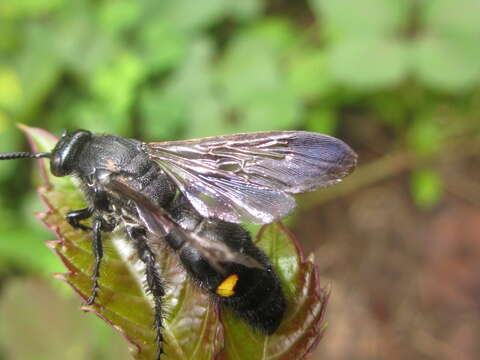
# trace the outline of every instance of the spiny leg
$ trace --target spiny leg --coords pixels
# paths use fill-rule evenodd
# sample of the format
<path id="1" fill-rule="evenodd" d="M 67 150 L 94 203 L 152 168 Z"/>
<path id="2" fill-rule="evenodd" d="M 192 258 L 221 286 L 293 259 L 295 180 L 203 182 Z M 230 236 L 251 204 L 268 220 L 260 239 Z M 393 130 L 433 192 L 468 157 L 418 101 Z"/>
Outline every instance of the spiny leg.
<path id="1" fill-rule="evenodd" d="M 94 220 L 93 224 L 92 235 L 93 233 L 92 242 L 92 247 L 93 253 L 95 257 L 95 263 L 93 271 L 91 278 L 93 282 L 92 291 L 91 296 L 87 300 L 86 304 L 89 305 L 93 304 L 98 293 L 98 280 L 100 273 L 99 271 L 102 258 L 103 258 L 103 246 L 101 236 L 102 220 L 98 218 Z"/>
<path id="2" fill-rule="evenodd" d="M 71 211 L 66 216 L 67 221 L 74 229 L 92 230 L 92 250 L 95 257 L 95 263 L 92 275 L 91 277 L 93 282 L 92 292 L 89 298 L 87 299 L 86 304 L 89 305 L 93 304 L 98 294 L 98 282 L 100 265 L 103 257 L 103 246 L 101 238 L 102 222 L 99 218 L 95 219 L 93 223 L 93 229 L 80 223 L 81 220 L 85 220 L 93 215 L 94 211 L 94 207 L 87 207 L 87 208 Z"/>
<path id="3" fill-rule="evenodd" d="M 146 274 L 148 290 L 152 295 L 154 299 L 155 312 L 154 319 L 154 328 L 156 332 L 157 359 L 159 360 L 161 355 L 163 352 L 163 336 L 162 332 L 163 328 L 163 321 L 162 300 L 165 293 L 162 281 L 158 273 L 156 266 L 156 261 L 154 256 L 149 249 L 146 256 L 143 260 L 146 265 Z"/>
<path id="4" fill-rule="evenodd" d="M 156 266 L 156 259 L 154 254 L 148 246 L 145 230 L 139 227 L 127 227 L 127 232 L 134 242 L 140 259 L 145 263 L 146 267 L 145 271 L 146 275 L 146 279 L 147 291 L 152 294 L 154 301 L 154 309 L 155 315 L 154 322 L 154 326 L 156 333 L 156 338 L 157 352 L 156 359 L 159 360 L 161 355 L 163 352 L 163 334 L 162 336 L 163 321 L 162 300 L 165 294 L 163 283 Z"/>
<path id="5" fill-rule="evenodd" d="M 73 228 L 78 229 L 87 230 L 91 230 L 91 228 L 80 223 L 80 221 L 89 218 L 93 215 L 94 210 L 92 207 L 88 207 L 83 209 L 71 211 L 66 215 L 66 219 L 67 221 Z"/>
<path id="6" fill-rule="evenodd" d="M 108 197 L 106 193 L 101 186 L 92 182 L 91 187 L 94 194 L 93 199 L 93 204 L 86 208 L 73 211 L 71 211 L 66 215 L 66 219 L 73 228 L 87 230 L 92 230 L 92 250 L 95 257 L 95 262 L 93 272 L 91 276 L 93 283 L 91 296 L 87 299 L 86 304 L 90 305 L 94 303 L 99 290 L 98 279 L 100 275 L 100 267 L 103 256 L 103 245 L 101 236 L 101 232 L 110 232 L 114 230 L 116 223 L 110 223 L 100 216 L 98 216 L 98 210 L 110 212 Z M 96 213 L 92 228 L 91 228 L 80 223 L 80 221 L 92 217 Z"/>

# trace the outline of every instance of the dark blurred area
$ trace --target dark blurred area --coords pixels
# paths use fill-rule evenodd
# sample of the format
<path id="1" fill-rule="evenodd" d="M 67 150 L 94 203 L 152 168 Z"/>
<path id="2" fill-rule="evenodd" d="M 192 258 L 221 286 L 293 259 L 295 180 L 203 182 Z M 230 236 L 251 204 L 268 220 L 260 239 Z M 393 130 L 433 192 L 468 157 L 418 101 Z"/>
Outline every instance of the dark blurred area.
<path id="1" fill-rule="evenodd" d="M 63 129 L 82 128 L 150 141 L 164 141 L 241 132 L 283 129 L 301 129 L 331 134 L 344 140 L 359 153 L 360 163 L 355 173 L 338 186 L 299 197 L 299 208 L 291 224 L 306 253 L 314 252 L 323 283 L 332 287 L 328 311 L 328 328 L 312 359 L 480 359 L 480 100 L 480 2 L 476 0 L 300 0 L 203 0 L 200 4 L 190 0 L 144 0 L 130 1 L 4 0 L 0 2 L 0 151 L 20 151 L 28 148 L 15 123 L 26 123 L 60 135 Z M 32 161 L 4 161 L 0 163 L 0 359 L 129 359 L 126 343 L 98 319 L 80 312 L 78 299 L 48 274 L 64 271 L 58 260 L 42 242 L 53 237 L 31 214 L 43 208 L 33 188 L 39 177 Z"/>

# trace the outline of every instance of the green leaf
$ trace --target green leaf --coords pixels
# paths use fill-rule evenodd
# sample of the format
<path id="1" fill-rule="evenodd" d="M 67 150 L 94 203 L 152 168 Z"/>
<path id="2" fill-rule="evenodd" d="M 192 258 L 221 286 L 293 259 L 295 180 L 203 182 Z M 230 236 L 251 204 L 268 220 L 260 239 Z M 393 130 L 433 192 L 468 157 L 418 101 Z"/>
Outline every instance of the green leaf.
<path id="1" fill-rule="evenodd" d="M 141 2 L 125 0 L 117 0 L 115 1 L 108 1 L 102 2 L 98 5 L 96 13 L 99 22 L 102 29 L 104 29 L 108 32 L 117 33 L 129 30 L 137 24 L 140 18 L 142 10 L 142 4 Z"/>
<path id="2" fill-rule="evenodd" d="M 280 269 L 279 273 L 287 299 L 287 313 L 279 329 L 272 336 L 266 336 L 253 332 L 246 324 L 237 322 L 231 311 L 222 311 L 222 320 L 225 327 L 225 350 L 220 354 L 219 359 L 230 360 L 304 359 L 307 355 L 316 345 L 323 334 L 325 327 L 323 320 L 325 313 L 328 291 L 318 290 L 318 278 L 312 258 L 304 259 L 290 234 L 281 224 L 277 223 L 263 227 L 257 238 L 257 245 L 262 248 L 272 261 L 275 268 Z"/>
<path id="3" fill-rule="evenodd" d="M 409 147 L 419 155 L 422 156 L 434 154 L 439 151 L 442 145 L 442 141 L 445 136 L 441 125 L 436 121 L 435 114 L 429 111 L 425 111 L 424 113 L 417 114 L 417 117 L 407 132 L 407 138 Z"/>
<path id="4" fill-rule="evenodd" d="M 411 96 L 409 91 L 405 93 L 409 95 L 405 98 L 403 93 L 399 93 L 398 91 L 389 91 L 376 94 L 373 98 L 370 99 L 371 106 L 385 124 L 387 124 L 397 131 L 402 131 L 408 122 L 409 116 L 409 107 L 407 104 L 409 100 L 421 98 L 418 96 Z"/>
<path id="5" fill-rule="evenodd" d="M 68 88 L 57 96 L 49 121 L 50 126 L 55 129 L 66 129 L 73 130 L 78 128 L 87 129 L 93 132 L 100 133 L 116 133 L 126 136 L 130 134 L 131 126 L 129 119 L 129 114 L 116 114 L 109 104 L 101 100 L 89 97 L 78 96 L 78 92 Z"/>
<path id="6" fill-rule="evenodd" d="M 299 119 L 301 109 L 301 105 L 297 96 L 289 87 L 286 79 L 280 69 L 277 53 L 278 43 L 274 41 L 270 41 L 266 38 L 260 38 L 247 30 L 232 41 L 218 67 L 217 81 L 223 92 L 224 101 L 228 107 L 236 110 L 240 117 L 238 121 L 242 131 L 252 131 L 282 129 L 293 127 Z"/>
<path id="7" fill-rule="evenodd" d="M 188 127 L 185 132 L 185 136 L 189 138 L 194 138 L 210 136 L 216 136 L 231 132 L 224 120 L 224 109 L 220 100 L 211 93 L 209 88 L 209 91 L 199 96 L 189 104 Z"/>
<path id="8" fill-rule="evenodd" d="M 339 124 L 339 121 L 335 110 L 330 107 L 318 107 L 320 108 L 315 108 L 310 111 L 307 118 L 306 130 L 310 131 L 332 135 L 334 135 Z"/>
<path id="9" fill-rule="evenodd" d="M 56 19 L 55 26 L 50 29 L 54 35 L 55 47 L 62 60 L 71 72 L 76 75 L 79 82 L 85 83 L 101 69 L 110 66 L 114 60 L 118 55 L 120 46 L 119 41 L 113 36 L 100 27 L 95 21 L 92 11 L 84 1 L 70 2 L 68 8 Z"/>
<path id="10" fill-rule="evenodd" d="M 270 92 L 281 85 L 280 76 L 276 60 L 273 44 L 260 39 L 247 33 L 239 35 L 231 42 L 226 51 L 225 55 L 221 60 L 218 67 L 218 79 L 220 84 L 225 90 L 224 96 L 231 105 L 248 106 L 250 102 L 255 101 L 261 94 Z"/>
<path id="11" fill-rule="evenodd" d="M 266 5 L 265 1 L 259 0 L 243 0 L 241 1 L 234 1 L 228 2 L 229 11 L 235 19 L 242 21 L 250 20 L 259 16 Z"/>
<path id="12" fill-rule="evenodd" d="M 362 36 L 367 37 L 391 34 L 406 23 L 411 5 L 411 1 L 371 0 L 356 1 L 344 0 L 310 0 L 310 3 L 318 18 L 326 18 L 326 26 L 331 33 L 349 37 L 353 36 L 357 37 Z"/>
<path id="13" fill-rule="evenodd" d="M 433 31 L 437 34 L 452 36 L 466 36 L 477 39 L 477 43 L 480 36 L 480 2 L 477 0 L 436 0 L 434 1 L 425 1 L 420 3 L 423 7 L 423 11 L 420 13 L 425 24 L 429 31 Z"/>
<path id="14" fill-rule="evenodd" d="M 153 359 L 155 354 L 152 303 L 142 288 L 143 274 L 138 269 L 138 264 L 131 256 L 131 250 L 126 243 L 123 232 L 115 232 L 111 234 L 102 234 L 106 245 L 104 261 L 102 265 L 100 283 L 101 290 L 95 305 L 82 307 L 83 310 L 94 313 L 123 334 L 132 345 L 132 352 L 137 359 Z M 164 335 L 166 339 L 165 351 L 169 355 L 164 359 L 185 359 L 187 354 L 194 354 L 195 359 L 210 359 L 217 346 L 217 317 L 214 304 L 210 302 L 208 296 L 187 280 L 175 257 L 169 257 L 165 250 L 163 257 L 158 259 L 162 267 L 164 276 L 168 279 L 169 287 L 165 300 L 170 315 L 165 325 Z M 42 171 L 45 186 L 40 189 L 40 194 L 50 209 L 39 216 L 43 222 L 56 233 L 58 240 L 47 242 L 48 246 L 53 249 L 68 269 L 68 273 L 56 275 L 59 279 L 66 281 L 83 299 L 87 299 L 91 292 L 91 282 L 90 278 L 94 258 L 90 247 L 91 235 L 87 232 L 75 230 L 65 221 L 65 214 L 70 210 L 84 207 L 82 196 L 70 178 L 54 178 L 48 171 L 48 164 L 45 160 Z M 40 129 L 21 127 L 29 136 L 36 150 L 41 151 L 50 151 L 56 141 L 52 136 Z"/>
<path id="15" fill-rule="evenodd" d="M 0 269 L 6 266 L 14 266 L 14 268 L 19 268 L 30 271 L 37 274 L 47 275 L 53 271 L 58 271 L 62 268 L 57 262 L 53 262 L 51 252 L 39 241 L 39 237 L 45 236 L 45 232 L 33 231 L 29 229 L 5 228 L 1 225 L 0 230 L 2 233 L 2 241 L 0 241 Z M 4 241 L 4 239 L 15 239 L 15 242 L 9 241 Z"/>
<path id="16" fill-rule="evenodd" d="M 22 85 L 19 78 L 18 74 L 13 67 L 8 66 L 0 64 L 0 108 L 8 109 L 11 110 L 18 106 L 22 98 L 23 92 Z"/>
<path id="17" fill-rule="evenodd" d="M 65 0 L 23 0 L 19 1 L 4 1 L 0 2 L 0 16 L 8 18 L 20 18 L 34 16 L 40 17 L 45 16 L 63 7 L 66 2 Z"/>
<path id="18" fill-rule="evenodd" d="M 174 24 L 167 20 L 159 21 L 155 18 L 147 23 L 139 29 L 140 51 L 141 51 L 143 60 L 151 72 L 163 71 L 171 68 L 179 64 L 185 57 L 191 40 L 187 35 L 177 30 Z"/>
<path id="19" fill-rule="evenodd" d="M 158 91 L 168 95 L 162 96 L 175 104 L 175 108 L 180 118 L 181 125 L 186 124 L 185 132 L 185 136 L 192 138 L 200 137 L 210 135 L 220 135 L 225 129 L 222 109 L 220 99 L 214 92 L 213 80 L 212 59 L 214 55 L 214 47 L 212 42 L 206 38 L 201 38 L 192 42 L 184 62 L 180 65 L 168 80 L 164 88 Z"/>
<path id="20" fill-rule="evenodd" d="M 276 56 L 282 56 L 287 51 L 297 46 L 301 35 L 292 23 L 284 18 L 269 16 L 253 23 L 248 28 L 242 29 L 240 33 L 243 38 L 247 37 L 259 42 L 263 42 L 268 49 L 275 52 Z"/>
<path id="21" fill-rule="evenodd" d="M 305 99 L 316 99 L 328 95 L 336 85 L 332 78 L 328 64 L 326 55 L 324 50 L 310 49 L 309 50 L 296 52 L 291 59 L 289 63 L 289 70 L 288 75 L 289 87 L 299 96 Z"/>
<path id="22" fill-rule="evenodd" d="M 0 54 L 10 54 L 16 51 L 17 47 L 22 40 L 20 28 L 19 23 L 13 20 L 4 18 L 0 15 L 0 32 L 2 35 L 0 38 Z M 0 13 L 1 14 L 1 9 Z"/>
<path id="23" fill-rule="evenodd" d="M 301 117 L 302 109 L 300 102 L 293 92 L 286 86 L 280 86 L 276 88 L 257 94 L 257 98 L 252 100 L 245 109 L 245 117 L 241 125 L 243 131 L 251 132 L 260 131 L 279 130 L 293 128 L 297 124 Z"/>
<path id="24" fill-rule="evenodd" d="M 396 85 L 406 77 L 410 62 L 408 47 L 402 42 L 391 39 L 371 38 L 372 39 L 352 38 L 351 39 L 340 41 L 331 47 L 329 51 L 329 64 L 332 75 L 339 83 L 352 88 L 369 89 L 373 90 Z"/>
<path id="25" fill-rule="evenodd" d="M 173 94 L 166 92 L 161 89 L 145 89 L 141 94 L 140 99 L 140 112 L 142 120 L 142 127 L 140 130 L 142 134 L 142 139 L 146 141 L 152 141 L 169 140 L 173 138 L 180 130 L 185 121 L 186 107 L 181 99 Z"/>
<path id="26" fill-rule="evenodd" d="M 415 72 L 418 79 L 427 85 L 432 87 L 451 92 L 459 92 L 479 84 L 480 78 L 480 49 L 478 46 L 478 38 L 466 38 L 448 37 L 442 38 L 431 35 L 427 35 L 417 40 L 414 48 Z"/>
<path id="27" fill-rule="evenodd" d="M 11 126 L 12 122 L 5 113 L 0 110 L 0 151 L 5 152 L 11 151 L 11 149 L 18 148 L 19 139 L 18 132 Z M 15 171 L 16 167 L 15 162 L 11 161 L 0 161 L 0 181 L 1 181 L 7 178 Z M 0 82 L 1 85 L 1 79 Z"/>
<path id="28" fill-rule="evenodd" d="M 135 98 L 135 91 L 138 85 L 143 78 L 144 74 L 143 63 L 139 57 L 130 52 L 124 51 L 120 51 L 112 63 L 98 69 L 91 79 L 91 88 L 94 93 L 111 111 L 113 116 L 118 116 L 125 115 L 129 110 Z"/>
<path id="29" fill-rule="evenodd" d="M 2 351 L 2 359 L 70 360 L 101 359 L 130 360 L 131 358 L 124 340 L 98 319 L 87 315 L 78 310 L 78 300 L 71 294 L 64 294 L 71 291 L 67 286 L 56 281 L 47 281 L 34 275 L 9 278 L 2 287 L 2 296 L 0 300 L 0 347 Z M 41 244 L 52 258 L 58 262 L 57 258 L 45 246 Z M 44 255 L 38 253 L 37 258 Z"/>
<path id="30" fill-rule="evenodd" d="M 288 312 L 279 330 L 275 335 L 268 337 L 259 334 L 225 309 L 221 309 L 222 322 L 220 321 L 217 306 L 206 293 L 189 281 L 187 275 L 169 251 L 158 251 L 157 258 L 160 270 L 168 285 L 164 305 L 167 310 L 164 329 L 166 355 L 162 356 L 162 360 L 192 359 L 205 360 L 214 358 L 231 359 L 239 358 L 266 359 L 276 354 L 275 359 L 302 359 L 318 343 L 324 329 L 323 317 L 328 294 L 319 288 L 317 274 L 312 259 L 304 260 L 294 240 L 281 225 L 273 224 L 263 228 L 256 242 L 269 256 L 281 279 L 288 300 Z M 145 294 L 142 284 L 143 273 L 123 232 L 117 231 L 111 234 L 103 234 L 105 253 L 101 269 L 100 292 L 95 305 L 81 307 L 86 311 L 94 313 L 121 333 L 131 344 L 133 356 L 137 359 L 153 359 L 155 350 L 152 325 L 153 315 L 151 298 Z M 65 281 L 85 300 L 90 294 L 92 284 L 90 278 L 94 260 L 90 245 L 91 233 L 73 229 L 65 220 L 65 214 L 70 210 L 85 207 L 82 196 L 71 177 L 55 178 L 48 172 L 49 165 L 46 160 L 41 160 L 41 172 L 44 185 L 39 191 L 49 209 L 40 215 L 41 220 L 57 235 L 58 240 L 46 243 L 58 255 L 68 270 L 67 274 L 59 274 L 55 276 Z M 43 130 L 21 126 L 28 136 L 35 151 L 50 151 L 56 142 L 55 138 Z"/>
<path id="31" fill-rule="evenodd" d="M 27 27 L 25 44 L 24 49 L 19 55 L 15 64 L 20 82 L 22 91 L 22 100 L 15 109 L 15 114 L 19 117 L 27 116 L 33 113 L 36 109 L 49 94 L 56 84 L 60 76 L 63 68 L 53 43 L 53 35 L 43 26 L 33 25 Z"/>
<path id="32" fill-rule="evenodd" d="M 212 59 L 214 55 L 214 45 L 210 39 L 206 38 L 200 38 L 191 43 L 184 60 L 176 69 L 176 70 L 168 80 L 165 87 L 165 91 L 179 97 L 183 98 L 186 103 L 196 100 L 196 97 L 207 94 L 211 91 L 212 81 Z"/>
<path id="33" fill-rule="evenodd" d="M 412 195 L 417 206 L 424 209 L 430 209 L 437 205 L 440 202 L 443 195 L 443 182 L 441 177 L 436 171 L 425 168 L 423 169 L 418 169 L 412 173 L 410 182 Z"/>
<path id="34" fill-rule="evenodd" d="M 164 0 L 157 3 L 156 9 L 152 10 L 159 14 L 161 14 L 162 18 L 173 23 L 179 31 L 188 32 L 200 29 L 214 24 L 227 14 L 227 10 L 229 5 L 229 0 L 206 0 L 202 1 L 201 6 L 197 6 L 189 0 Z"/>

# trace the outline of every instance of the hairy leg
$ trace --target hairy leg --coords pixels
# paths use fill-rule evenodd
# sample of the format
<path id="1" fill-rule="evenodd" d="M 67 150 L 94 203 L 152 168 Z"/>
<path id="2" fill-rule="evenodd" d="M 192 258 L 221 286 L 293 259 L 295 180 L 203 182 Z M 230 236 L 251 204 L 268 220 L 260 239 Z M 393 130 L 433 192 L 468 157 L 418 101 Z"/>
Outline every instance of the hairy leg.
<path id="1" fill-rule="evenodd" d="M 162 333 L 163 325 L 163 319 L 162 300 L 165 294 L 164 286 L 156 265 L 156 259 L 154 254 L 148 245 L 145 230 L 139 227 L 131 227 L 127 226 L 127 233 L 134 242 L 139 258 L 145 263 L 145 267 L 147 292 L 151 293 L 154 299 L 154 307 L 155 316 L 153 324 L 156 332 L 157 360 L 159 360 L 161 355 L 163 352 L 163 337 Z"/>
<path id="2" fill-rule="evenodd" d="M 91 295 L 87 301 L 87 305 L 93 304 L 98 294 L 98 290 L 99 288 L 98 283 L 98 279 L 100 275 L 100 269 L 101 261 L 103 257 L 103 246 L 101 237 L 101 233 L 102 223 L 101 219 L 95 219 L 93 224 L 92 235 L 92 248 L 95 258 L 95 263 L 92 275 L 91 277 L 93 282 L 92 291 Z"/>

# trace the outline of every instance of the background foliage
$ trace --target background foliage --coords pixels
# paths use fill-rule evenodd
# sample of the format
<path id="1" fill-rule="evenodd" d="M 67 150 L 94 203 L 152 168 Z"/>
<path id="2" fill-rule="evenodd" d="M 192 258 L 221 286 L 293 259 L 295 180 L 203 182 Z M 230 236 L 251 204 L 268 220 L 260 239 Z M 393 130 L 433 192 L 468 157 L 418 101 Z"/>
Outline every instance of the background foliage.
<path id="1" fill-rule="evenodd" d="M 93 131 L 114 133 L 150 141 L 158 141 L 248 131 L 283 129 L 302 129 L 334 134 L 345 139 L 361 152 L 362 163 L 400 152 L 407 154 L 416 166 L 409 166 L 408 181 L 412 203 L 422 210 L 435 209 L 445 196 L 445 180 L 441 168 L 431 163 L 457 145 L 467 143 L 478 136 L 480 112 L 480 2 L 476 0 L 335 0 L 288 1 L 284 0 L 203 0 L 200 5 L 190 0 L 146 0 L 128 1 L 6 0 L 0 2 L 0 151 L 24 150 L 26 142 L 14 124 L 18 122 L 41 127 L 59 135 L 62 129 L 86 128 Z M 10 299 L 37 297 L 36 284 L 23 286 L 8 280 L 17 275 L 46 274 L 62 270 L 60 264 L 40 240 L 53 237 L 30 215 L 41 207 L 29 179 L 37 176 L 30 162 L 0 162 L 0 265 L 1 307 L 10 311 L 20 305 Z M 67 331 L 58 326 L 59 345 L 65 347 L 70 359 L 85 359 L 84 340 L 90 344 L 88 358 L 117 358 L 115 345 L 107 347 L 113 352 L 107 355 L 103 342 L 118 341 L 100 325 L 84 328 L 74 344 L 66 343 Z M 15 330 L 0 319 L 0 358 L 16 353 L 17 342 L 29 342 L 25 339 L 7 340 Z M 366 171 L 352 183 L 356 188 L 398 172 L 387 163 L 379 174 Z M 22 306 L 32 309 L 31 317 L 36 306 L 42 308 L 41 302 Z M 42 332 L 42 325 L 34 325 L 32 331 Z M 80 326 L 72 326 L 71 331 L 82 331 Z M 316 197 L 309 206 L 321 201 Z M 44 358 L 55 359 L 50 352 Z"/>

